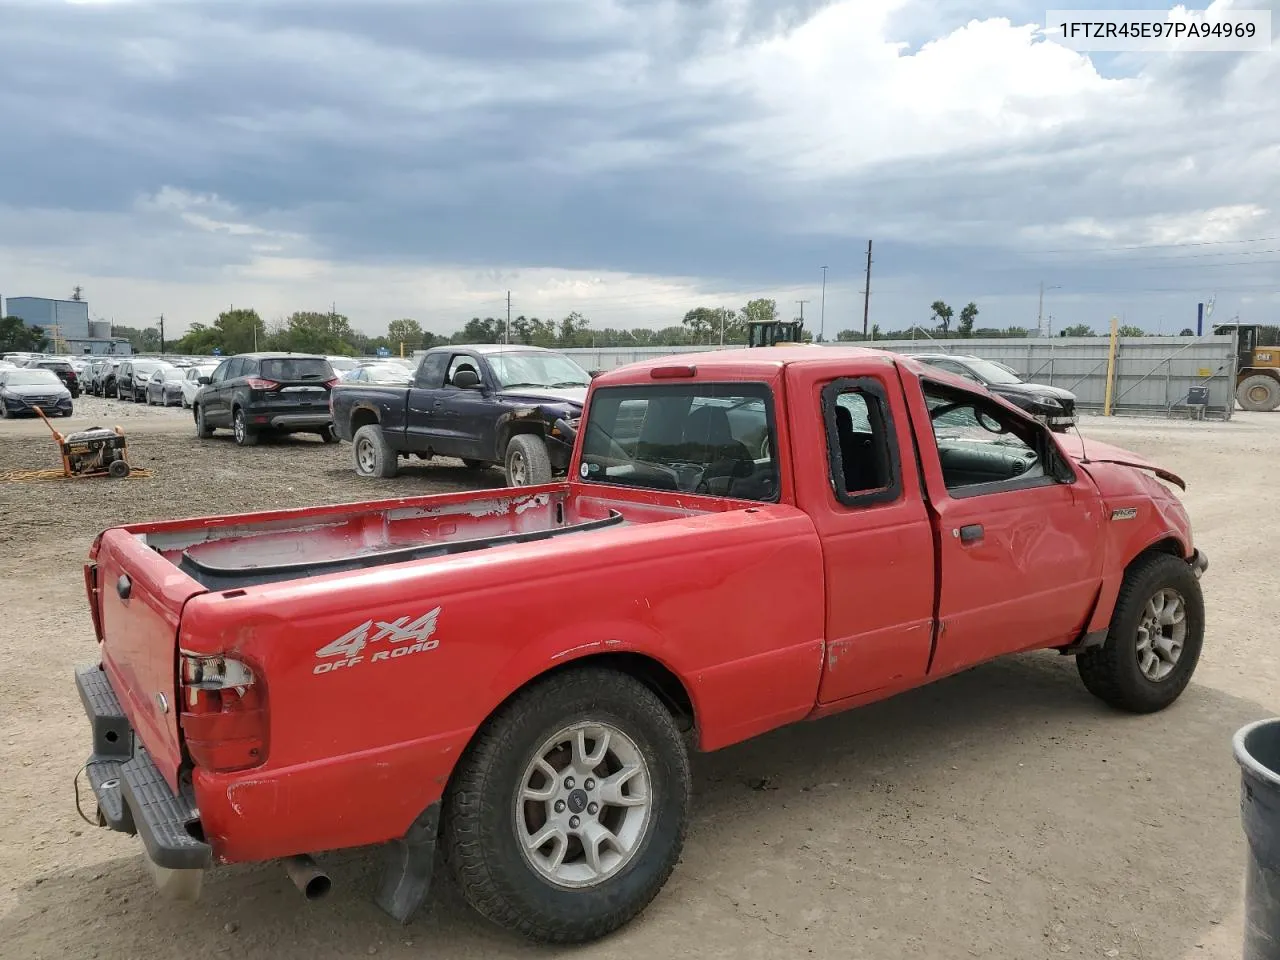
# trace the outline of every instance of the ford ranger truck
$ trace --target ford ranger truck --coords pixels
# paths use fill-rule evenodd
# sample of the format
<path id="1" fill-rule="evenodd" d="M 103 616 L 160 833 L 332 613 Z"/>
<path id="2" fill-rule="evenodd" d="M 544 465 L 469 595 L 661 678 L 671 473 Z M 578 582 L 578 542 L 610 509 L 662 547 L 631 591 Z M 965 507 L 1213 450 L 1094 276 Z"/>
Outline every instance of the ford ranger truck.
<path id="1" fill-rule="evenodd" d="M 605 373 L 593 381 L 565 480 L 535 486 L 125 526 L 100 534 L 84 571 L 100 661 L 75 675 L 93 735 L 87 774 L 103 825 L 138 835 L 164 889 L 192 897 L 205 870 L 224 864 L 280 860 L 303 892 L 318 897 L 331 882 L 315 856 L 338 849 L 379 846 L 386 861 L 376 902 L 404 922 L 425 902 L 437 846 L 466 899 L 485 917 L 538 942 L 575 943 L 607 935 L 640 912 L 660 891 L 679 859 L 690 809 L 690 751 L 714 751 L 781 726 L 858 707 L 1008 654 L 1045 649 L 1074 656 L 1085 688 L 1109 707 L 1142 715 L 1170 706 L 1188 685 L 1200 655 L 1205 618 L 1199 579 L 1208 562 L 1194 544 L 1176 475 L 1122 449 L 1061 436 L 976 384 L 892 354 L 864 349 L 785 347 L 658 359 Z"/>

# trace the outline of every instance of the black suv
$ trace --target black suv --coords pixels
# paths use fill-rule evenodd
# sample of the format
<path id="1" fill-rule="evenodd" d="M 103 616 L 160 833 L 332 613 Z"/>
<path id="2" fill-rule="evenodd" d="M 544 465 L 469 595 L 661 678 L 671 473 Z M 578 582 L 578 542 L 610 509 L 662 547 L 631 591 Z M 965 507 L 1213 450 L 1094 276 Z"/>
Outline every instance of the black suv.
<path id="1" fill-rule="evenodd" d="M 927 353 L 906 355 L 916 360 L 947 371 L 983 385 L 991 392 L 1007 400 L 1045 423 L 1055 432 L 1066 432 L 1077 420 L 1075 394 L 1063 388 L 1024 381 L 1008 367 L 988 359 L 964 355 Z"/>
<path id="2" fill-rule="evenodd" d="M 167 365 L 164 360 L 144 358 L 145 359 L 130 359 L 121 361 L 115 372 L 115 394 L 117 399 L 138 402 L 144 402 L 147 382 L 155 370 Z"/>
<path id="3" fill-rule="evenodd" d="M 201 386 L 193 403 L 196 430 L 200 438 L 211 438 L 216 428 L 232 428 L 237 444 L 247 447 L 256 444 L 262 432 L 290 433 L 315 432 L 326 442 L 335 442 L 329 405 L 330 391 L 338 381 L 332 366 L 324 356 L 283 353 L 256 353 L 235 356 L 224 360 L 209 377 L 200 377 Z"/>

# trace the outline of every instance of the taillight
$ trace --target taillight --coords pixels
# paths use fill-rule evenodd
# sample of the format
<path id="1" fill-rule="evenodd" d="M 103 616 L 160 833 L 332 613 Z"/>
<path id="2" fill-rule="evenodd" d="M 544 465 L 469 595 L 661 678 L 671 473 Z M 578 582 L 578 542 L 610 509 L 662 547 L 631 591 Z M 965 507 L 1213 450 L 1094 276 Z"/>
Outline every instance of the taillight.
<path id="1" fill-rule="evenodd" d="M 267 716 L 265 688 L 244 662 L 226 656 L 197 654 L 183 651 L 180 656 L 181 725 L 187 750 L 196 765 L 209 771 L 222 772 L 244 769 L 264 763 L 267 752 Z"/>
<path id="2" fill-rule="evenodd" d="M 97 580 L 97 563 L 89 562 L 84 564 L 84 580 L 89 602 L 91 617 L 97 641 L 101 643 L 104 638 L 99 601 L 99 592 Z"/>
<path id="3" fill-rule="evenodd" d="M 328 380 L 324 381 L 324 385 L 332 390 L 335 387 L 340 383 L 340 378 L 335 377 Z"/>
<path id="4" fill-rule="evenodd" d="M 275 381 L 254 377 L 246 379 L 247 386 L 252 390 L 267 391 L 274 391 L 279 389 L 280 383 Z"/>

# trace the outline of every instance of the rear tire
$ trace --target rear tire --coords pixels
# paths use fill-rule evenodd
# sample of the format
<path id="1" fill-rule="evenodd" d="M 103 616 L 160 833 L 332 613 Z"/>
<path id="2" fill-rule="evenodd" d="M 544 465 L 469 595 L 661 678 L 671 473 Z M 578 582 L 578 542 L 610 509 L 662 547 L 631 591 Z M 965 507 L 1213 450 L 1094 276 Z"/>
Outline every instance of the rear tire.
<path id="1" fill-rule="evenodd" d="M 1280 381 L 1264 373 L 1247 377 L 1238 387 L 1236 394 L 1237 401 L 1244 410 L 1251 411 L 1267 412 L 1275 410 L 1280 404 Z"/>
<path id="2" fill-rule="evenodd" d="M 121 479 L 128 477 L 131 471 L 128 463 L 122 460 L 114 460 L 109 464 L 108 473 L 112 478 Z"/>
<path id="3" fill-rule="evenodd" d="M 552 480 L 552 469 L 545 441 L 541 437 L 530 434 L 517 434 L 511 438 L 506 451 L 505 465 L 509 486 L 526 486 L 547 483 Z"/>
<path id="4" fill-rule="evenodd" d="M 1138 558 L 1126 573 L 1116 603 L 1106 641 L 1102 646 L 1083 651 L 1077 657 L 1077 668 L 1086 688 L 1102 701 L 1118 709 L 1134 713 L 1150 713 L 1166 708 L 1180 696 L 1194 673 L 1202 647 L 1204 624 L 1203 600 L 1200 585 L 1189 563 L 1178 557 L 1160 553 Z"/>
<path id="5" fill-rule="evenodd" d="M 686 831 L 690 792 L 690 771 L 686 747 L 672 715 L 654 693 L 636 679 L 609 669 L 587 668 L 556 674 L 518 693 L 481 727 L 454 774 L 443 803 L 443 852 L 467 903 L 488 919 L 539 943 L 578 944 L 605 936 L 630 921 L 650 903 L 668 879 L 680 855 Z M 529 842 L 550 828 L 555 831 L 539 848 Z M 531 798 L 532 792 L 555 791 L 550 798 Z M 594 858 L 585 846 L 595 837 Z M 556 777 L 538 771 L 551 769 Z"/>
<path id="6" fill-rule="evenodd" d="M 398 457 L 395 451 L 390 448 L 378 424 L 369 424 L 360 428 L 355 434 L 352 441 L 352 462 L 355 473 L 360 477 L 389 479 L 396 476 L 398 469 Z"/>
<path id="7" fill-rule="evenodd" d="M 243 408 L 236 408 L 233 412 L 233 429 L 235 442 L 241 447 L 249 447 L 257 445 L 259 441 L 259 434 L 249 426 Z"/>
<path id="8" fill-rule="evenodd" d="M 338 437 L 334 430 L 333 426 L 329 425 L 321 430 L 318 435 L 325 444 L 332 444 L 338 442 Z"/>

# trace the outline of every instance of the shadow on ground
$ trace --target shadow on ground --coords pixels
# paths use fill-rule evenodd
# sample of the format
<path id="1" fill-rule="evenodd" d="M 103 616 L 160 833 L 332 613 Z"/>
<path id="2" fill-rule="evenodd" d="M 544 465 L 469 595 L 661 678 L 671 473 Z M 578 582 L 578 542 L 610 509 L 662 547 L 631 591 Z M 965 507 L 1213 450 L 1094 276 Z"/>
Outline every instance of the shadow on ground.
<path id="1" fill-rule="evenodd" d="M 638 922 L 575 956 L 1057 957 L 1067 955 L 1172 958 L 1196 955 L 1196 945 L 1237 899 L 1243 847 L 1237 820 L 1237 775 L 1228 744 L 1233 730 L 1265 713 L 1256 705 L 1195 685 L 1165 713 L 1138 718 L 1112 712 L 1085 694 L 1068 659 L 1038 654 L 1004 660 L 851 714 L 791 728 L 697 760 L 693 822 L 684 857 L 663 894 Z M 0 954 L 17 957 L 117 958 L 141 956 L 319 958 L 356 956 L 487 958 L 548 955 L 489 927 L 469 912 L 449 882 L 437 882 L 429 911 L 401 929 L 371 905 L 379 859 L 366 851 L 321 857 L 335 877 L 334 894 L 320 903 L 306 904 L 276 866 L 222 868 L 208 876 L 202 901 L 190 906 L 156 899 L 139 857 L 115 859 L 93 867 L 16 880 L 16 907 L 0 919 Z"/>

